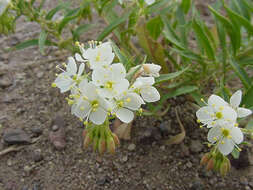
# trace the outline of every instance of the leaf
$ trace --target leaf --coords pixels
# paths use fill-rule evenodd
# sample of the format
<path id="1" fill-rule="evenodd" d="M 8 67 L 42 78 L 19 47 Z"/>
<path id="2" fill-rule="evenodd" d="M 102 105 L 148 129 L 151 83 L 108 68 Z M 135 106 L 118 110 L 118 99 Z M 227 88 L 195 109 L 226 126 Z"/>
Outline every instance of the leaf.
<path id="1" fill-rule="evenodd" d="M 114 20 L 103 30 L 97 38 L 97 41 L 101 41 L 106 37 L 116 28 L 121 24 L 125 22 L 128 18 L 130 14 L 131 14 L 134 9 L 131 9 L 131 10 L 127 12 L 122 16 L 121 17 Z"/>
<path id="2" fill-rule="evenodd" d="M 237 22 L 240 26 L 244 26 L 246 30 L 247 30 L 250 35 L 253 35 L 253 27 L 249 21 L 245 18 L 237 13 L 233 11 L 226 6 L 225 5 L 226 12 L 227 10 L 228 16 L 229 16 L 231 20 L 233 20 L 237 21 Z"/>
<path id="3" fill-rule="evenodd" d="M 192 1 L 190 0 L 182 0 L 181 7 L 182 5 L 182 9 L 183 9 L 185 14 L 187 14 L 191 7 L 191 5 Z"/>
<path id="4" fill-rule="evenodd" d="M 229 35 L 230 39 L 233 49 L 234 54 L 236 54 L 237 50 L 240 48 L 241 42 L 241 37 L 240 30 L 237 29 L 239 28 L 235 28 L 231 22 L 225 17 L 219 13 L 214 9 L 210 6 L 208 6 L 209 10 L 211 11 L 218 21 L 219 21 L 223 24 L 226 29 L 226 30 Z"/>
<path id="5" fill-rule="evenodd" d="M 251 87 L 243 97 L 242 104 L 246 106 L 248 108 L 253 107 L 253 86 L 251 86 Z"/>
<path id="6" fill-rule="evenodd" d="M 232 152 L 231 153 L 234 159 L 238 159 L 240 155 L 240 152 L 236 149 L 238 148 L 234 148 Z"/>
<path id="7" fill-rule="evenodd" d="M 69 22 L 73 20 L 79 16 L 79 8 L 77 9 L 71 10 L 61 21 L 58 26 L 58 31 L 60 35 L 63 29 Z"/>
<path id="8" fill-rule="evenodd" d="M 238 77 L 239 77 L 241 81 L 247 90 L 248 89 L 251 87 L 251 81 L 245 70 L 241 67 L 239 66 L 235 60 L 231 60 L 230 63 L 230 64 Z"/>
<path id="9" fill-rule="evenodd" d="M 205 106 L 205 102 L 204 104 L 201 100 L 204 96 L 198 91 L 193 91 L 195 92 L 191 92 L 190 94 L 192 98 L 196 101 L 199 106 Z"/>
<path id="10" fill-rule="evenodd" d="M 80 36 L 81 35 L 87 32 L 93 27 L 96 25 L 93 24 L 83 24 L 81 25 L 74 30 L 73 32 L 73 36 L 74 40 L 79 40 Z"/>
<path id="11" fill-rule="evenodd" d="M 121 64 L 122 63 L 126 68 L 129 64 L 129 61 L 127 57 L 122 53 L 118 47 L 114 42 L 110 40 L 110 42 L 114 52 L 118 58 Z"/>
<path id="12" fill-rule="evenodd" d="M 197 21 L 198 20 L 194 19 L 192 25 L 197 38 L 201 46 L 201 48 L 203 48 L 204 49 L 206 53 L 208 58 L 214 60 L 215 58 L 215 54 L 210 42 L 205 32 L 201 26 Z"/>
<path id="13" fill-rule="evenodd" d="M 69 2 L 65 3 L 62 3 L 60 4 L 56 7 L 50 10 L 47 14 L 45 18 L 47 19 L 45 20 L 51 20 L 55 14 L 59 11 L 67 8 L 70 4 Z"/>
<path id="14" fill-rule="evenodd" d="M 172 73 L 165 74 L 161 74 L 159 77 L 155 78 L 155 84 L 156 84 L 170 80 L 175 78 L 179 76 L 187 70 L 189 69 L 189 66 L 185 68 L 180 71 L 179 71 Z"/>
<path id="15" fill-rule="evenodd" d="M 162 31 L 164 26 L 162 21 L 160 17 L 161 16 L 157 16 L 157 17 L 151 19 L 147 22 L 146 26 L 149 33 L 151 37 L 155 40 L 157 40 L 160 35 Z"/>
<path id="16" fill-rule="evenodd" d="M 30 40 L 29 40 L 22 42 L 11 48 L 9 49 L 12 50 L 20 50 L 33 46 L 37 46 L 38 44 L 38 39 L 32 39 Z"/>
<path id="17" fill-rule="evenodd" d="M 42 53 L 40 54 L 44 54 L 44 49 L 47 37 L 48 33 L 44 30 L 42 30 L 40 34 L 38 43 L 40 52 Z"/>

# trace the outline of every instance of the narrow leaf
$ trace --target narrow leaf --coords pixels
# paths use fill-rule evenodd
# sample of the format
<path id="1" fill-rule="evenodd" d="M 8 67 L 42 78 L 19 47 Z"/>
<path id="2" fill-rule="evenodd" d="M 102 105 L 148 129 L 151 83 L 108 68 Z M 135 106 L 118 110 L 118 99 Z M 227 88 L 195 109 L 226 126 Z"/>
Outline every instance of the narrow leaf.
<path id="1" fill-rule="evenodd" d="M 48 34 L 47 33 L 45 30 L 42 30 L 40 34 L 38 43 L 40 52 L 42 53 L 40 54 L 44 54 L 44 49 L 47 37 Z"/>

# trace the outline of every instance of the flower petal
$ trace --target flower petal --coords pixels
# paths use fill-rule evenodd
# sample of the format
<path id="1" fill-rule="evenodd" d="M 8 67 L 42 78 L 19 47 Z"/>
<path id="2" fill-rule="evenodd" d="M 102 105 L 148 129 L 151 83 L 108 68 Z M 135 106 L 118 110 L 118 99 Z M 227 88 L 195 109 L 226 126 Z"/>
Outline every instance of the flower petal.
<path id="1" fill-rule="evenodd" d="M 222 111 L 223 119 L 227 120 L 228 121 L 236 121 L 237 117 L 237 115 L 236 111 L 232 108 L 228 106 L 225 106 Z"/>
<path id="2" fill-rule="evenodd" d="M 221 128 L 219 127 L 213 127 L 209 130 L 207 138 L 209 142 L 214 143 L 220 138 L 221 134 Z"/>
<path id="3" fill-rule="evenodd" d="M 94 124 L 99 125 L 103 124 L 107 116 L 107 112 L 100 107 L 94 112 L 90 112 L 92 113 L 90 114 L 89 118 Z"/>
<path id="4" fill-rule="evenodd" d="M 82 75 L 85 68 L 85 64 L 83 63 L 81 63 L 79 67 L 78 74 L 79 77 Z"/>
<path id="5" fill-rule="evenodd" d="M 234 144 L 231 139 L 224 139 L 224 141 L 223 139 L 224 143 L 220 143 L 218 144 L 218 148 L 221 153 L 226 156 L 226 155 L 230 154 L 233 150 L 234 148 Z"/>
<path id="6" fill-rule="evenodd" d="M 67 72 L 71 74 L 71 75 L 75 75 L 77 72 L 77 66 L 75 61 L 73 57 L 68 57 Z"/>
<path id="7" fill-rule="evenodd" d="M 143 100 L 138 94 L 134 93 L 129 93 L 125 96 L 125 100 L 127 100 L 129 98 L 130 101 L 128 102 L 129 101 L 125 101 L 126 103 L 125 102 L 125 107 L 130 109 L 133 110 L 138 110 L 141 106 L 141 104 L 145 104 L 145 102 Z"/>
<path id="8" fill-rule="evenodd" d="M 240 128 L 236 127 L 232 126 L 234 127 L 231 127 L 230 131 L 230 135 L 231 135 L 233 140 L 236 144 L 240 144 L 243 140 L 243 134 Z"/>
<path id="9" fill-rule="evenodd" d="M 112 79 L 114 80 L 118 80 L 122 78 L 125 78 L 126 74 L 126 71 L 124 66 L 122 65 L 124 64 L 118 63 L 114 64 L 112 64 L 110 68 L 111 68 L 112 76 L 113 74 Z"/>
<path id="10" fill-rule="evenodd" d="M 228 105 L 229 104 L 220 97 L 216 95 L 211 95 L 208 100 L 208 105 L 213 107 L 218 111 L 220 107 L 223 107 Z"/>
<path id="11" fill-rule="evenodd" d="M 79 62 L 85 62 L 85 61 L 80 54 L 76 53 L 75 55 L 75 59 Z"/>
<path id="12" fill-rule="evenodd" d="M 200 120 L 203 124 L 203 121 L 205 124 L 207 120 L 208 121 L 212 120 L 211 114 L 212 116 L 214 113 L 214 111 L 212 107 L 210 106 L 203 106 L 205 107 L 201 107 L 196 113 L 196 115 L 199 121 Z"/>
<path id="13" fill-rule="evenodd" d="M 146 88 L 141 89 L 140 93 L 141 93 L 142 98 L 147 102 L 155 102 L 159 100 L 160 100 L 160 95 L 156 88 L 152 86 L 149 86 Z"/>
<path id="14" fill-rule="evenodd" d="M 240 90 L 237 91 L 231 96 L 230 101 L 230 105 L 234 108 L 240 107 L 239 106 L 241 102 L 242 95 L 242 91 Z"/>
<path id="15" fill-rule="evenodd" d="M 71 113 L 78 117 L 78 118 L 82 118 L 82 119 L 86 117 L 88 114 L 91 108 L 91 106 L 89 102 L 87 101 L 82 100 L 80 99 L 76 104 L 72 105 L 71 109 Z"/>
<path id="16" fill-rule="evenodd" d="M 121 108 L 116 111 L 116 115 L 121 121 L 125 123 L 129 123 L 133 120 L 134 116 L 133 112 L 129 110 L 124 108 Z"/>
<path id="17" fill-rule="evenodd" d="M 252 114 L 252 111 L 250 109 L 242 108 L 238 108 L 237 111 L 238 117 L 240 118 L 248 116 Z"/>

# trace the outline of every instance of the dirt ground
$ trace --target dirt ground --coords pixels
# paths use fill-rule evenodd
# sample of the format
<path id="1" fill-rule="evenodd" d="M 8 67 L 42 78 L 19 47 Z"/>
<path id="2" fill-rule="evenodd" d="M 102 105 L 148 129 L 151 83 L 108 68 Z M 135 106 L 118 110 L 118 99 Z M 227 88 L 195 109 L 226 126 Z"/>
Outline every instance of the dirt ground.
<path id="1" fill-rule="evenodd" d="M 253 165 L 252 154 L 249 149 L 241 154 L 239 161 L 232 161 L 232 170 L 228 176 L 223 178 L 218 174 L 211 172 L 206 172 L 199 164 L 201 157 L 208 149 L 205 144 L 207 131 L 199 128 L 195 121 L 195 111 L 190 102 L 184 97 L 179 97 L 168 101 L 171 107 L 167 114 L 161 118 L 153 117 L 139 117 L 134 121 L 131 140 L 122 141 L 115 155 L 107 155 L 100 157 L 90 149 L 82 150 L 82 133 L 83 127 L 77 118 L 72 116 L 63 95 L 56 89 L 50 87 L 55 77 L 55 66 L 65 60 L 68 54 L 60 52 L 53 48 L 49 48 L 47 56 L 42 56 L 36 47 L 14 52 L 3 52 L 4 48 L 10 47 L 20 42 L 37 36 L 40 29 L 35 23 L 26 23 L 21 21 L 17 26 L 17 32 L 7 37 L 0 35 L 0 80 L 4 81 L 0 87 L 0 151 L 8 147 L 2 140 L 3 135 L 6 130 L 12 128 L 20 128 L 27 132 L 29 136 L 34 137 L 34 129 L 38 128 L 43 131 L 36 142 L 32 144 L 24 145 L 22 149 L 0 156 L 0 190 L 95 190 L 99 189 L 126 190 L 210 190 L 218 189 L 223 190 L 248 190 L 253 189 Z M 56 150 L 48 138 L 51 130 L 53 120 L 58 114 L 65 120 L 66 142 L 65 150 Z M 180 132 L 179 127 L 175 114 L 175 106 L 179 110 L 179 114 L 186 131 L 186 137 L 181 144 L 168 146 L 164 145 L 164 140 Z M 87 34 L 87 39 L 91 39 L 92 34 Z M 47 6 L 53 5 L 53 1 Z"/>

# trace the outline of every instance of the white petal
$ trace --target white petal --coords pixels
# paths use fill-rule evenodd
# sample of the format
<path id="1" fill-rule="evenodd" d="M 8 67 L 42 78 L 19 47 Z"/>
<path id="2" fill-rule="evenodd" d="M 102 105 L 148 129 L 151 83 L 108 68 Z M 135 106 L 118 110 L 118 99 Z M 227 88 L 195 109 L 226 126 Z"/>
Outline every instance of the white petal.
<path id="1" fill-rule="evenodd" d="M 58 88 L 60 88 L 61 93 L 63 93 L 69 90 L 70 90 L 70 88 L 73 83 L 72 79 L 65 73 L 61 73 L 55 80 L 54 82 Z"/>
<path id="2" fill-rule="evenodd" d="M 83 64 L 82 62 L 79 67 L 78 74 L 78 76 L 81 76 L 83 73 L 85 66 L 84 62 Z"/>
<path id="3" fill-rule="evenodd" d="M 212 116 L 214 113 L 213 108 L 210 106 L 203 106 L 205 107 L 201 107 L 196 113 L 197 118 L 202 122 L 209 120 L 212 120 L 211 114 Z"/>
<path id="4" fill-rule="evenodd" d="M 101 68 L 97 68 L 93 71 L 92 76 L 92 80 L 95 85 L 100 86 L 105 84 L 105 83 L 108 79 L 109 76 L 110 78 L 108 71 L 105 69 Z"/>
<path id="5" fill-rule="evenodd" d="M 236 127 L 231 127 L 230 134 L 231 135 L 233 140 L 236 144 L 240 144 L 243 140 L 243 134 L 240 128 Z"/>
<path id="6" fill-rule="evenodd" d="M 240 118 L 248 116 L 252 114 L 252 111 L 248 109 L 244 108 L 238 108 L 237 111 L 238 117 Z"/>
<path id="7" fill-rule="evenodd" d="M 226 120 L 232 121 L 236 121 L 237 117 L 237 115 L 236 111 L 232 108 L 228 106 L 225 106 L 222 111 L 223 118 Z"/>
<path id="8" fill-rule="evenodd" d="M 89 117 L 89 118 L 94 124 L 99 125 L 103 124 L 107 116 L 107 112 L 103 110 L 103 109 L 99 107 L 96 111 L 91 113 Z"/>
<path id="9" fill-rule="evenodd" d="M 155 82 L 154 77 L 138 77 L 136 80 L 136 82 L 140 82 L 142 85 L 146 85 L 150 86 L 154 84 Z"/>
<path id="10" fill-rule="evenodd" d="M 220 143 L 219 142 L 218 148 L 221 153 L 226 156 L 226 155 L 230 154 L 233 150 L 234 148 L 234 144 L 231 139 L 224 139 L 223 142 L 224 140 L 224 144 Z"/>
<path id="11" fill-rule="evenodd" d="M 96 86 L 92 83 L 91 82 L 89 83 L 86 85 L 85 84 L 85 89 L 86 89 L 84 93 L 84 95 L 88 97 L 88 99 L 92 101 L 92 100 L 97 99 L 98 95 Z"/>
<path id="12" fill-rule="evenodd" d="M 80 54 L 76 53 L 75 55 L 75 59 L 79 62 L 85 62 L 85 61 Z"/>
<path id="13" fill-rule="evenodd" d="M 122 65 L 124 64 L 119 63 L 111 65 L 112 73 L 113 77 L 111 78 L 114 80 L 118 80 L 122 78 L 125 78 L 126 74 L 126 71 L 124 66 Z"/>
<path id="14" fill-rule="evenodd" d="M 129 123 L 133 120 L 134 116 L 133 112 L 129 110 L 124 108 L 121 108 L 117 110 L 116 115 L 121 121 L 125 123 Z"/>
<path id="15" fill-rule="evenodd" d="M 227 102 L 225 101 L 220 97 L 216 95 L 211 95 L 208 100 L 208 104 L 209 106 L 213 106 L 216 110 L 219 110 L 220 106 L 221 107 L 227 106 Z"/>
<path id="16" fill-rule="evenodd" d="M 138 94 L 134 93 L 128 93 L 125 98 L 126 101 L 129 97 L 130 99 L 130 101 L 125 103 L 125 107 L 130 109 L 133 110 L 138 110 L 141 106 L 141 105 L 146 103 L 143 100 Z"/>
<path id="17" fill-rule="evenodd" d="M 242 95 L 242 91 L 240 90 L 237 91 L 231 96 L 230 101 L 230 105 L 234 108 L 240 107 L 239 106 L 241 102 Z"/>
<path id="18" fill-rule="evenodd" d="M 153 4 L 155 1 L 156 0 L 145 0 L 145 2 L 149 5 Z"/>
<path id="19" fill-rule="evenodd" d="M 149 87 L 141 89 L 140 93 L 141 93 L 142 98 L 147 102 L 155 102 L 159 100 L 160 100 L 160 95 L 156 88 L 152 86 L 149 86 Z"/>
<path id="20" fill-rule="evenodd" d="M 114 89 L 114 90 L 118 93 L 114 95 L 120 94 L 127 90 L 129 86 L 129 83 L 127 79 L 122 79 L 124 80 L 118 81 L 119 82 L 115 84 Z"/>
<path id="21" fill-rule="evenodd" d="M 221 128 L 219 127 L 213 127 L 209 130 L 207 138 L 209 142 L 214 143 L 218 140 L 217 139 L 219 139 L 221 135 Z M 216 139 L 214 139 L 215 137 Z"/>
<path id="22" fill-rule="evenodd" d="M 73 57 L 69 57 L 68 60 L 67 68 L 67 72 L 71 74 L 71 75 L 75 75 L 77 72 L 77 66 L 75 61 Z"/>
<path id="23" fill-rule="evenodd" d="M 78 88 L 79 86 L 80 91 L 83 93 L 85 93 L 86 89 L 87 84 L 88 86 L 88 81 L 86 77 L 85 79 L 84 79 L 80 82 Z"/>
<path id="24" fill-rule="evenodd" d="M 88 114 L 91 108 L 91 106 L 89 102 L 88 101 L 84 101 L 80 99 L 76 104 L 72 105 L 71 109 L 71 113 L 75 115 L 79 118 L 83 118 L 82 119 L 86 117 Z"/>

